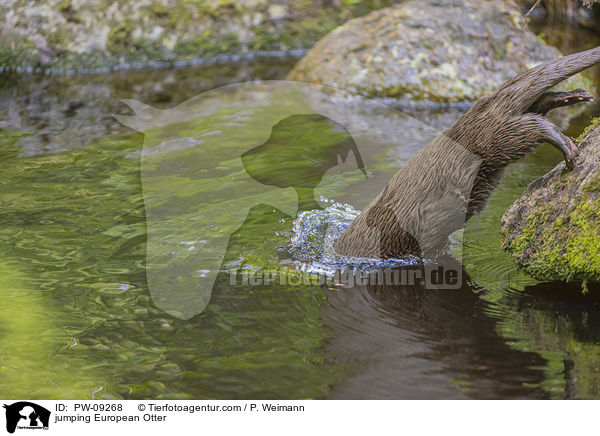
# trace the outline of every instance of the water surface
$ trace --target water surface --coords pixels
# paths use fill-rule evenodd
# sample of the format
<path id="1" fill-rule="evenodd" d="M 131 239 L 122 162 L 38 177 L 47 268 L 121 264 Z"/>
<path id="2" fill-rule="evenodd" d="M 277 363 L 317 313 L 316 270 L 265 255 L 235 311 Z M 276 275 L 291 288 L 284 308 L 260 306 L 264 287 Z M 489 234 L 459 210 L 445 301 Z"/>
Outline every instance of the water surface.
<path id="1" fill-rule="evenodd" d="M 126 399 L 227 398 L 600 398 L 600 368 L 598 288 L 583 297 L 577 284 L 539 283 L 519 272 L 500 246 L 500 216 L 529 183 L 552 168 L 562 156 L 546 145 L 510 168 L 486 210 L 467 224 L 462 253 L 463 287 L 450 293 L 414 287 L 361 286 L 350 288 L 298 284 L 232 285 L 227 274 L 217 276 L 210 302 L 202 314 L 184 320 L 160 310 L 152 299 L 146 272 L 148 228 L 141 171 L 144 136 L 116 122 L 111 113 L 132 114 L 118 99 L 135 98 L 162 109 L 171 108 L 208 89 L 234 82 L 283 78 L 296 60 L 282 59 L 198 68 L 77 77 L 2 77 L 0 120 L 1 189 L 0 268 L 0 392 L 8 398 L 121 398 Z M 318 207 L 325 210 L 333 200 L 360 210 L 376 195 L 382 183 L 435 133 L 451 124 L 465 108 L 408 111 L 399 120 L 375 112 L 370 115 L 381 133 L 378 144 L 360 151 L 369 171 L 367 184 L 355 164 L 330 173 L 312 194 Z M 309 266 L 291 247 L 297 214 L 266 201 L 254 205 L 239 227 L 225 211 L 215 218 L 219 225 L 233 229 L 222 265 L 302 272 Z M 247 197 L 248 191 L 226 178 L 240 163 L 222 148 L 235 143 L 224 134 L 220 141 L 204 142 L 204 151 L 210 158 L 209 179 L 194 179 L 194 196 L 215 189 L 208 180 L 217 180 L 228 201 Z M 198 229 L 192 218 L 170 223 L 185 234 L 181 247 L 202 250 L 204 240 L 190 235 Z M 600 109 L 595 105 L 571 124 L 568 132 L 574 136 Z M 181 190 L 181 176 L 165 179 L 165 189 Z M 289 170 L 297 181 L 307 170 L 293 164 Z M 215 210 L 224 195 L 197 207 Z M 266 113 L 269 106 L 256 106 L 250 117 Z M 403 147 L 396 146 L 398 131 L 408 138 Z M 290 203 L 304 194 L 291 190 Z M 185 161 L 175 153 L 169 163 Z M 249 141 L 246 150 L 261 143 Z M 183 131 L 178 139 L 194 136 Z"/>

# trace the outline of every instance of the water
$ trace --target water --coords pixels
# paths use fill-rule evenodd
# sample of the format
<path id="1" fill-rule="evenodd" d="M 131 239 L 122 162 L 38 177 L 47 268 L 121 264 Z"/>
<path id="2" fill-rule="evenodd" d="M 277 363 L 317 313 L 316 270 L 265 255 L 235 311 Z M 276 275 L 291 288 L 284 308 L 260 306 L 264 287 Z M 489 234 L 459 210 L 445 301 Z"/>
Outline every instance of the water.
<path id="1" fill-rule="evenodd" d="M 576 284 L 539 283 L 519 272 L 500 246 L 500 216 L 529 182 L 551 169 L 562 157 L 548 145 L 510 167 L 486 210 L 467 224 L 462 252 L 463 286 L 452 292 L 426 290 L 418 286 L 354 286 L 288 284 L 256 285 L 231 284 L 228 274 L 217 274 L 209 305 L 202 313 L 185 320 L 170 315 L 155 305 L 145 266 L 155 223 L 147 214 L 142 187 L 148 187 L 142 153 L 144 137 L 119 123 L 110 115 L 131 113 L 118 99 L 135 98 L 162 109 L 169 109 L 210 88 L 240 81 L 283 78 L 295 59 L 244 61 L 239 64 L 149 72 L 140 71 L 80 77 L 2 77 L 0 119 L 1 190 L 0 271 L 0 390 L 6 398 L 158 398 L 600 398 L 599 288 L 582 297 Z M 173 175 L 162 180 L 164 191 L 185 194 L 186 180 L 194 180 L 194 198 L 201 198 L 196 215 L 215 210 L 214 224 L 232 230 L 220 270 L 239 266 L 248 271 L 321 272 L 333 266 L 355 267 L 351 260 L 336 258 L 330 248 L 334 236 L 377 194 L 383 182 L 437 131 L 453 122 L 465 108 L 418 109 L 403 117 L 376 106 L 355 119 L 354 125 L 370 116 L 370 129 L 377 132 L 375 144 L 360 148 L 368 173 L 366 182 L 353 157 L 346 157 L 347 170 L 327 173 L 316 188 L 299 163 L 286 171 L 302 182 L 275 208 L 267 200 L 255 202 L 240 224 L 224 206 L 262 195 L 244 180 L 227 180 L 238 168 L 240 153 L 258 144 L 261 133 L 249 127 L 242 136 L 203 136 L 210 167 L 197 163 L 211 177 L 200 179 L 185 171 L 186 159 L 166 160 Z M 158 226 L 180 235 L 181 250 L 203 250 L 213 240 L 197 235 L 192 209 L 184 217 Z M 279 110 L 271 100 L 233 120 L 246 126 Z M 575 135 L 600 108 L 594 105 L 570 126 L 568 133 Z M 300 202 L 318 210 L 298 215 L 291 205 Z M 229 98 L 257 96 L 235 88 Z M 402 147 L 392 146 L 399 132 L 406 135 Z M 216 198 L 205 195 L 216 190 L 210 180 L 220 180 Z M 250 173 L 264 174 L 260 160 Z M 211 119 L 201 129 L 214 131 Z M 177 149 L 184 158 L 190 149 Z M 222 137 L 231 139 L 224 149 Z"/>
<path id="2" fill-rule="evenodd" d="M 321 201 L 326 205 L 331 204 L 323 209 L 315 209 L 300 212 L 294 223 L 293 232 L 288 249 L 293 258 L 302 261 L 298 266 L 300 271 L 309 273 L 322 274 L 327 277 L 334 275 L 336 271 L 345 270 L 371 270 L 400 267 L 406 265 L 422 264 L 422 260 L 414 256 L 408 256 L 402 259 L 385 259 L 341 256 L 336 252 L 333 245 L 347 227 L 361 213 L 348 204 L 342 204 L 322 197 Z"/>

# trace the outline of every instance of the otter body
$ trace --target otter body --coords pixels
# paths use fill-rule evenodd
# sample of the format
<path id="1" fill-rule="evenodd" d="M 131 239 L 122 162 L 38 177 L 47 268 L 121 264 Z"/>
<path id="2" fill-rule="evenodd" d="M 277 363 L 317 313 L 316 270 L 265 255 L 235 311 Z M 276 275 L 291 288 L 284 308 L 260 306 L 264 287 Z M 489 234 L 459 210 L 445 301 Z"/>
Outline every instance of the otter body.
<path id="1" fill-rule="evenodd" d="M 417 153 L 393 176 L 384 189 L 349 226 L 335 243 L 334 248 L 340 254 L 348 256 L 396 258 L 412 255 L 428 257 L 444 247 L 450 234 L 464 226 L 465 221 L 484 208 L 490 195 L 499 182 L 505 167 L 527 155 L 542 143 L 548 142 L 563 153 L 567 166 L 571 168 L 578 151 L 571 139 L 562 134 L 557 126 L 543 116 L 554 108 L 592 100 L 592 96 L 582 90 L 554 93 L 547 90 L 569 77 L 600 62 L 600 47 L 587 51 L 567 56 L 532 69 L 503 84 L 493 95 L 481 99 L 455 124 Z"/>

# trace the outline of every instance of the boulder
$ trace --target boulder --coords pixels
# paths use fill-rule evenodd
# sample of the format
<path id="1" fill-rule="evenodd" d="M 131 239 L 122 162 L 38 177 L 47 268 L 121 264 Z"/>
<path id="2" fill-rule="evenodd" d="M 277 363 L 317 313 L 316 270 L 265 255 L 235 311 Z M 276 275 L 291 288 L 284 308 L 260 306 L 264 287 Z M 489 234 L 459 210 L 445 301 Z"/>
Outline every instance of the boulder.
<path id="1" fill-rule="evenodd" d="M 546 175 L 532 183 L 518 200 L 507 210 L 502 219 L 503 247 L 510 252 L 515 262 L 532 276 L 540 280 L 583 280 L 600 281 L 600 118 L 598 118 L 581 138 L 579 142 L 581 153 L 573 170 L 568 172 L 563 161 Z"/>
<path id="2" fill-rule="evenodd" d="M 453 102 L 472 101 L 492 92 L 501 84 L 516 75 L 540 63 L 555 59 L 562 55 L 557 49 L 546 45 L 532 32 L 522 27 L 523 16 L 513 0 L 414 0 L 402 4 L 372 12 L 364 17 L 353 19 L 330 33 L 313 48 L 290 72 L 288 79 L 323 84 L 377 97 L 403 98 L 413 101 Z M 570 86 L 586 88 L 588 84 L 575 80 Z"/>

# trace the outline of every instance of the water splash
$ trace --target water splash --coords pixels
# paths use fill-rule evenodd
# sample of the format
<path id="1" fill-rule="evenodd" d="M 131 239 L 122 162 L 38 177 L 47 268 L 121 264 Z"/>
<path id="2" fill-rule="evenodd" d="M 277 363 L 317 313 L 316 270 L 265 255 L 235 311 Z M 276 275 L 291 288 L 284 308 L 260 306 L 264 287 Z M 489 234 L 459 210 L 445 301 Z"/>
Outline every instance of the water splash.
<path id="1" fill-rule="evenodd" d="M 293 234 L 289 247 L 289 251 L 292 256 L 302 262 L 298 267 L 301 272 L 323 274 L 327 276 L 333 276 L 339 269 L 368 270 L 397 267 L 404 265 L 411 265 L 422 264 L 423 260 L 415 256 L 408 256 L 402 259 L 385 259 L 343 256 L 335 252 L 333 245 L 347 227 L 360 213 L 350 205 L 337 202 L 322 197 L 320 201 L 331 204 L 326 208 L 301 212 L 296 219 L 292 230 Z"/>

